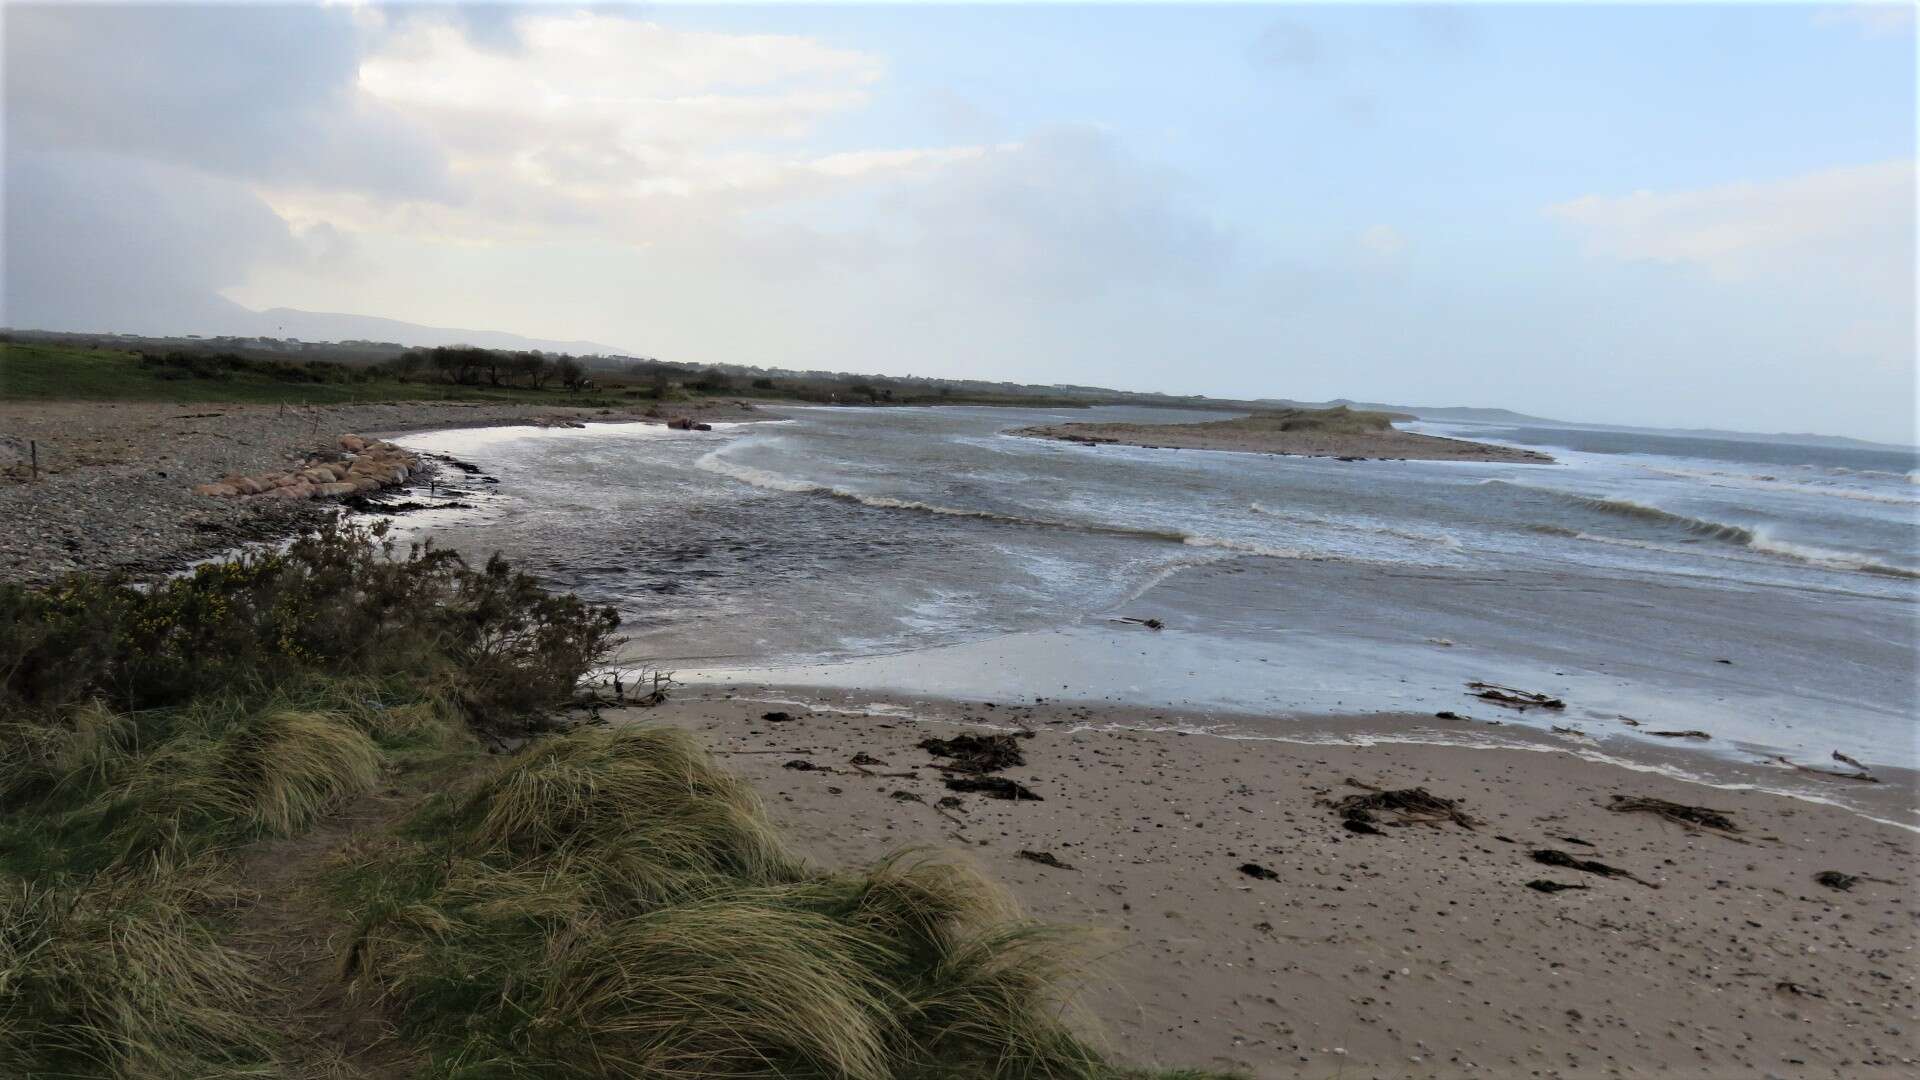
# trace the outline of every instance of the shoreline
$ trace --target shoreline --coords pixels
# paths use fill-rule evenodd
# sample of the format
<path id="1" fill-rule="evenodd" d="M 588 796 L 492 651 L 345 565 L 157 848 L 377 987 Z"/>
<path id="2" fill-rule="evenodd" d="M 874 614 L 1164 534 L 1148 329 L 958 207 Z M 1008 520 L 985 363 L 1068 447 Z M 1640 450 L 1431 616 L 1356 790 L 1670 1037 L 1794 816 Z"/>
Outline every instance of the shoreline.
<path id="1" fill-rule="evenodd" d="M 7 473 L 0 481 L 0 516 L 22 524 L 0 539 L 0 581 L 40 586 L 74 571 L 117 572 L 141 578 L 165 575 L 246 544 L 275 542 L 311 528 L 339 507 L 332 501 L 195 496 L 192 486 L 228 475 L 276 471 L 318 449 L 331 448 L 340 434 L 395 435 L 424 431 L 546 423 L 618 422 L 664 424 L 668 417 L 688 416 L 700 421 L 768 419 L 757 405 L 718 400 L 677 403 L 647 417 L 652 401 L 619 411 L 601 407 L 445 402 L 387 402 L 297 407 L 220 403 L 120 402 L 0 402 L 0 441 L 15 449 L 36 441 L 42 470 L 37 483 Z M 409 487 L 389 492 L 405 498 Z"/>
<path id="2" fill-rule="evenodd" d="M 1213 427 L 1221 421 L 1184 424 L 1155 424 L 1076 422 L 1010 429 L 1005 434 L 1089 446 L 1117 445 L 1153 449 L 1221 451 L 1335 459 L 1352 462 L 1371 460 L 1414 460 L 1552 464 L 1556 459 L 1539 451 L 1389 429 L 1383 432 L 1281 431 L 1246 431 Z"/>
<path id="3" fill-rule="evenodd" d="M 1089 1002 L 1121 1054 L 1140 1063 L 1244 1069 L 1256 1076 L 1337 1075 L 1344 1069 L 1412 1076 L 1618 1073 L 1690 1064 L 1696 1071 L 1891 1076 L 1911 1066 L 1911 984 L 1897 970 L 1918 939 L 1908 904 L 1920 835 L 1840 808 L 1761 791 L 1720 788 L 1554 752 L 1412 743 L 1291 742 L 1115 728 L 1163 712 L 1091 703 L 886 702 L 855 692 L 832 696 L 763 685 L 681 687 L 659 707 L 607 712 L 609 721 L 686 727 L 753 783 L 809 856 L 844 864 L 912 844 L 963 849 L 1012 887 L 1032 915 L 1113 934 L 1104 977 L 1091 979 Z M 969 730 L 1015 732 L 1026 764 L 1003 772 L 1041 797 L 1013 802 L 948 792 L 920 740 Z M 1356 792 L 1347 779 L 1382 788 L 1421 787 L 1458 803 L 1477 827 L 1411 825 L 1355 835 L 1328 804 Z M 1724 809 L 1740 831 L 1730 834 L 1607 809 L 1615 794 Z M 1551 849 L 1625 870 L 1648 883 L 1538 864 L 1532 852 Z M 1827 869 L 1876 878 L 1837 892 L 1814 880 Z M 1527 886 L 1538 879 L 1575 887 L 1551 895 Z M 1272 879 L 1238 870 L 1245 862 L 1273 871 Z"/>

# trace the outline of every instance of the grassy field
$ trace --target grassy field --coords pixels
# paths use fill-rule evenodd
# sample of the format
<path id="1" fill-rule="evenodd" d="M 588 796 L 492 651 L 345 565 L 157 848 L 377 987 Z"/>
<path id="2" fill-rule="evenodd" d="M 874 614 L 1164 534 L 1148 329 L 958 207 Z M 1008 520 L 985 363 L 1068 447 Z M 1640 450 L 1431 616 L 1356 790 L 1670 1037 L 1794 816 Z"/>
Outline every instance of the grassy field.
<path id="1" fill-rule="evenodd" d="M 879 405 L 992 405 L 1022 407 L 1085 407 L 1085 398 L 1027 393 L 955 392 L 912 381 L 876 379 L 877 386 L 855 379 L 838 382 L 796 378 L 753 380 L 722 378 L 691 370 L 661 387 L 649 376 L 604 370 L 592 371 L 593 387 L 574 391 L 555 385 L 537 389 L 510 385 L 460 384 L 425 374 L 402 378 L 382 366 L 325 361 L 255 360 L 251 369 L 203 373 L 148 361 L 135 352 L 50 343 L 0 342 L 0 401 L 146 401 L 179 403 L 330 404 L 390 401 L 453 401 L 589 407 L 623 406 L 646 402 L 748 397 L 808 404 Z"/>
<path id="2" fill-rule="evenodd" d="M 186 403 L 326 404 L 405 400 L 428 401 L 449 400 L 595 407 L 633 401 L 618 389 L 581 391 L 459 385 L 425 380 L 401 381 L 371 369 L 346 369 L 366 375 L 364 381 L 316 381 L 265 372 L 236 371 L 224 378 L 184 377 L 165 367 L 147 364 L 135 353 L 57 345 L 0 343 L 0 400 L 28 401 L 55 400 L 143 401 Z"/>
<path id="3" fill-rule="evenodd" d="M 613 640 L 613 613 L 544 591 L 497 560 L 477 569 L 435 550 L 393 557 L 376 531 L 334 526 L 281 552 L 258 552 L 143 591 L 83 576 L 41 592 L 0 585 L 0 1075 L 110 1078 L 417 1077 L 447 1080 L 776 1077 L 858 1080 L 1197 1077 L 1198 1073 L 1144 1073 L 1111 1064 L 1071 1020 L 1066 991 L 1079 967 L 1081 935 L 1022 920 L 1001 888 L 963 865 L 926 853 L 893 854 L 863 869 L 814 867 L 791 852 L 754 793 L 678 729 L 560 725 L 553 719 Z"/>

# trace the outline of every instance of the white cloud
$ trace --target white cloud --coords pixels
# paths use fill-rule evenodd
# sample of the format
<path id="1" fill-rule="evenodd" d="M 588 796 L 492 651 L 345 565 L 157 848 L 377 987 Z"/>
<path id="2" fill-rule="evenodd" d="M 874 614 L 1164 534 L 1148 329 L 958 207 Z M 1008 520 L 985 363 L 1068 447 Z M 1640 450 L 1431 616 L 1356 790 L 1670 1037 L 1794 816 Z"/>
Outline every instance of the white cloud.
<path id="1" fill-rule="evenodd" d="M 1575 227 L 1590 255 L 1696 266 L 1724 280 L 1802 273 L 1815 268 L 1912 277 L 1915 212 L 1915 166 L 1911 160 L 1828 169 L 1776 181 L 1736 183 L 1676 192 L 1639 191 L 1624 196 L 1589 195 L 1547 208 L 1550 215 Z"/>
<path id="2" fill-rule="evenodd" d="M 368 105 L 401 115 L 426 130 L 444 153 L 462 197 L 402 202 L 365 193 L 279 183 L 262 191 L 270 204 L 292 222 L 325 221 L 357 230 L 399 232 L 471 244 L 551 240 L 554 230 L 575 227 L 644 245 L 742 211 L 834 193 L 850 185 L 918 175 L 986 154 L 985 146 L 863 148 L 822 154 L 807 147 L 823 123 L 864 107 L 886 67 L 878 57 L 800 36 L 686 31 L 610 13 L 529 13 L 511 17 L 512 48 L 483 45 L 451 17 L 414 13 L 377 40 L 358 68 L 357 90 Z"/>

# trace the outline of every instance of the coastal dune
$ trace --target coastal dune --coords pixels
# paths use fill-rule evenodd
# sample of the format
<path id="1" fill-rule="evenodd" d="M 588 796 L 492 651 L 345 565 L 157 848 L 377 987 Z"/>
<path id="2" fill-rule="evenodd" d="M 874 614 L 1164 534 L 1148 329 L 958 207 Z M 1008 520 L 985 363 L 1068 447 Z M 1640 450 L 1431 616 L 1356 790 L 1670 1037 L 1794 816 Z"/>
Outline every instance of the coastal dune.
<path id="1" fill-rule="evenodd" d="M 743 687 L 676 696 L 659 708 L 618 713 L 616 722 L 665 722 L 692 729 L 765 794 L 782 824 L 815 858 L 856 863 L 908 844 L 967 850 L 1040 918 L 1096 928 L 1109 947 L 1087 989 L 1109 1038 L 1129 1060 L 1243 1071 L 1254 1076 L 1776 1075 L 1850 1077 L 1912 1075 L 1915 833 L 1837 808 L 1751 790 L 1720 790 L 1556 753 L 1409 744 L 1302 744 L 1177 734 L 1164 713 L 1111 707 L 871 702 L 861 695 L 825 700 L 775 688 Z M 948 790 L 938 759 L 918 744 L 969 730 L 1015 732 L 1025 764 L 1001 772 L 1040 798 L 1013 802 Z M 1350 831 L 1337 804 L 1369 789 L 1419 789 L 1454 802 L 1471 827 L 1448 820 L 1408 823 L 1390 811 L 1373 814 L 1377 833 Z M 1736 831 L 1696 827 L 1648 813 L 1612 811 L 1616 795 L 1723 810 Z M 1819 880 L 1830 869 L 1856 879 L 1843 891 Z"/>

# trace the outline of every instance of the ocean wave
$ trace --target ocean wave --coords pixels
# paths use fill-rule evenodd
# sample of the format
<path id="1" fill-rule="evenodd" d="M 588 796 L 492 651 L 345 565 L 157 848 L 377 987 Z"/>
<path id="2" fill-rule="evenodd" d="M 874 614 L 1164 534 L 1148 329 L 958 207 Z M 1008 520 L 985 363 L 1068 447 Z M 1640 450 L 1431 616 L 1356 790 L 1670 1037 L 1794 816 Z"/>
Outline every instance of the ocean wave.
<path id="1" fill-rule="evenodd" d="M 1309 524 L 1352 532 L 1391 536 L 1423 544 L 1451 549 L 1459 549 L 1462 545 L 1458 539 L 1449 534 L 1403 529 L 1381 524 L 1356 524 L 1315 516 L 1299 519 Z M 1255 501 L 1249 503 L 1248 509 L 1256 515 L 1289 518 L 1294 517 Z"/>
<path id="2" fill-rule="evenodd" d="M 1194 547 L 1220 549 L 1244 554 L 1287 559 L 1330 560 L 1336 556 L 1301 549 L 1273 547 L 1255 542 L 1168 529 L 1129 526 L 1086 521 L 1066 521 L 983 509 L 963 508 L 859 492 L 828 484 L 800 479 L 732 462 L 717 449 L 695 462 L 698 467 L 767 490 L 799 494 L 820 495 L 877 508 L 904 510 L 943 516 L 985 520 L 1017 525 L 1156 540 Z"/>
<path id="3" fill-rule="evenodd" d="M 1802 483 L 1779 480 L 1773 477 L 1734 472 L 1658 467 L 1649 466 L 1649 471 L 1662 475 L 1684 479 L 1698 479 L 1716 486 L 1746 487 L 1756 490 L 1817 496 L 1913 507 L 1920 507 L 1920 501 L 1910 496 L 1887 492 L 1866 491 L 1855 487 L 1844 487 L 1830 482 Z M 1906 475 L 1864 470 L 1842 470 L 1838 471 L 1853 475 L 1901 476 Z"/>
<path id="4" fill-rule="evenodd" d="M 1849 571 L 1905 579 L 1920 579 L 1920 570 L 1877 560 L 1863 555 L 1774 539 L 1763 529 L 1698 518 L 1624 499 L 1611 499 L 1495 479 L 1480 482 L 1523 488 L 1554 496 L 1564 502 L 1590 510 L 1677 528 L 1692 535 L 1727 543 L 1738 548 L 1823 569 Z M 1532 524 L 1528 529 L 1545 534 L 1628 547 L 1681 553 L 1687 550 L 1623 537 L 1605 537 L 1552 524 Z"/>
<path id="5" fill-rule="evenodd" d="M 1514 487 L 1546 494 L 1570 505 L 1593 511 L 1680 529 L 1696 536 L 1743 545 L 1750 545 L 1756 533 L 1749 527 L 1689 516 L 1627 499 L 1593 496 L 1555 488 L 1535 486 L 1495 478 L 1491 478 L 1480 483 Z"/>
<path id="6" fill-rule="evenodd" d="M 1851 553 L 1772 539 L 1763 534 L 1755 537 L 1748 546 L 1754 550 L 1782 557 L 1821 568 L 1859 572 L 1909 580 L 1920 580 L 1920 570 L 1887 563 Z"/>

